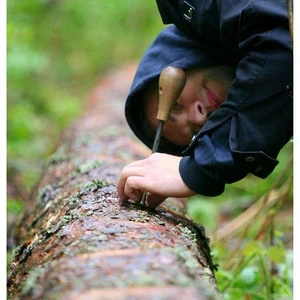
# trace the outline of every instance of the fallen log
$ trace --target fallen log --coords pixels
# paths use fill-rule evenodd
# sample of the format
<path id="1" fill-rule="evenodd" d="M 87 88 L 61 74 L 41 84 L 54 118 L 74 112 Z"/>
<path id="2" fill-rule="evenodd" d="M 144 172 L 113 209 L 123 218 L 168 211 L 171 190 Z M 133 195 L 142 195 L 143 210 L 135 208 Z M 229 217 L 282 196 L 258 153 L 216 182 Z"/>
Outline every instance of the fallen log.
<path id="1" fill-rule="evenodd" d="M 18 245 L 15 250 L 8 281 L 8 298 L 13 299 L 186 299 L 218 299 L 214 270 L 207 238 L 202 227 L 191 221 L 185 214 L 184 206 L 180 199 L 168 199 L 165 204 L 154 210 L 130 202 L 120 207 L 115 185 L 124 165 L 134 160 L 143 158 L 151 153 L 141 145 L 130 132 L 123 116 L 124 101 L 130 86 L 136 65 L 125 67 L 106 76 L 91 95 L 84 113 L 63 135 L 57 149 L 50 159 L 38 184 L 32 194 L 35 204 L 28 208 L 16 226 L 15 238 Z"/>

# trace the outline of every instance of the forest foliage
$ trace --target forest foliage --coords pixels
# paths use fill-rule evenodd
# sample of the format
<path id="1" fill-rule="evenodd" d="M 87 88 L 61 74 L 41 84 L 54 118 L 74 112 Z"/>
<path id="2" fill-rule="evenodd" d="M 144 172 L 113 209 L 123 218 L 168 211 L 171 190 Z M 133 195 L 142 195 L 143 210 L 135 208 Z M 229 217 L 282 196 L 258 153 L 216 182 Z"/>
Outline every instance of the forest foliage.
<path id="1" fill-rule="evenodd" d="M 125 0 L 102 1 L 94 0 L 85 1 L 81 0 L 9 0 L 7 4 L 7 174 L 9 191 L 18 186 L 17 192 L 8 193 L 7 206 L 8 215 L 21 214 L 27 196 L 36 183 L 49 156 L 53 151 L 64 129 L 81 113 L 86 98 L 106 71 L 118 68 L 125 63 L 138 60 L 161 29 L 165 27 L 162 23 L 155 1 Z M 189 215 L 204 226 L 212 240 L 211 244 L 215 262 L 219 264 L 219 270 L 216 274 L 220 288 L 226 299 L 292 299 L 292 238 L 293 222 L 292 218 L 293 196 L 291 177 L 293 173 L 293 143 L 289 142 L 279 155 L 280 164 L 265 181 L 252 176 L 234 184 L 227 186 L 224 194 L 215 198 L 210 198 L 197 196 L 190 199 L 187 204 Z M 235 231 L 224 239 L 218 239 L 215 234 L 225 224 L 232 221 L 243 213 L 244 218 Z M 247 222 L 247 210 L 257 204 L 259 200 L 263 202 L 254 218 Z M 268 197 L 277 198 L 270 204 L 266 201 Z"/>

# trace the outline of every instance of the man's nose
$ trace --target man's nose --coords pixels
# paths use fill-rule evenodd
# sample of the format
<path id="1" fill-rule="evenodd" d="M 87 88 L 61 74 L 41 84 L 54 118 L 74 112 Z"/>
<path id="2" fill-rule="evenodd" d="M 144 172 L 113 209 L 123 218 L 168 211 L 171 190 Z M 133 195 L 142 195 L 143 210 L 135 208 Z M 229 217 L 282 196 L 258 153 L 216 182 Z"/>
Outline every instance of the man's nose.
<path id="1" fill-rule="evenodd" d="M 190 112 L 190 121 L 195 124 L 200 125 L 205 125 L 203 124 L 207 121 L 208 115 L 208 111 L 200 101 L 196 101 L 191 105 Z"/>

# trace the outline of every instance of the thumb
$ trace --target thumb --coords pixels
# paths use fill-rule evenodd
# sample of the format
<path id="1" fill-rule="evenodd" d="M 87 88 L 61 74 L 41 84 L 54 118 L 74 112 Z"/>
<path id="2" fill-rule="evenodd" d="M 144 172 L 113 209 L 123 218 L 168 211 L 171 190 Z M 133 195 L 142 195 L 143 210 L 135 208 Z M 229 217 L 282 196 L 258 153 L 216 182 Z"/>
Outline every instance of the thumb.
<path id="1" fill-rule="evenodd" d="M 124 187 L 124 194 L 130 199 L 137 203 L 141 200 L 141 198 L 143 190 L 143 185 L 145 180 L 143 177 L 137 176 L 129 176 L 127 180 Z"/>

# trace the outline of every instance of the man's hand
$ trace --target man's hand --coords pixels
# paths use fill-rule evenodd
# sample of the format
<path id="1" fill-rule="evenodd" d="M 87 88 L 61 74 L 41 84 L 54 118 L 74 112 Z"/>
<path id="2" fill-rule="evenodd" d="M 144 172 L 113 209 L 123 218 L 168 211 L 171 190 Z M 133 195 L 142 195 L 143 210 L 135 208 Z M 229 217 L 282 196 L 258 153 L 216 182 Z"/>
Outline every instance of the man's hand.
<path id="1" fill-rule="evenodd" d="M 179 171 L 179 165 L 181 157 L 165 154 L 155 153 L 146 159 L 134 162 L 124 167 L 121 173 L 117 187 L 118 192 L 121 204 L 129 199 L 130 199 L 138 203 L 141 199 L 142 194 L 144 190 L 150 193 L 147 199 L 147 204 L 151 207 L 156 207 L 168 197 L 179 197 L 183 198 L 195 195 L 195 193 L 187 187 L 181 178 Z"/>

